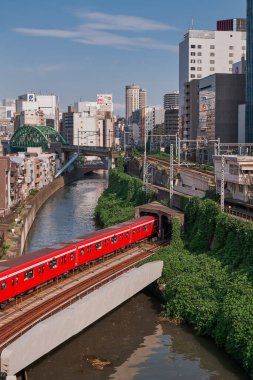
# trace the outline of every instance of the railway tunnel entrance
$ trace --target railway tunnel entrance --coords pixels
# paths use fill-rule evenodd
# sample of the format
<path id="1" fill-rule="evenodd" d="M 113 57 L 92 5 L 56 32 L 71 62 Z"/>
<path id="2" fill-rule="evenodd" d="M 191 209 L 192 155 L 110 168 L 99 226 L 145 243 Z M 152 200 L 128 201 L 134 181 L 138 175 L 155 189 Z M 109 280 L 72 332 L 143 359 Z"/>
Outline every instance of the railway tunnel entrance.
<path id="1" fill-rule="evenodd" d="M 147 215 L 158 216 L 159 218 L 159 232 L 158 237 L 163 240 L 171 238 L 172 228 L 172 219 L 174 218 L 178 219 L 181 225 L 185 224 L 184 223 L 184 213 L 171 208 L 167 207 L 156 201 L 154 202 L 136 207 L 135 212 L 136 217 Z"/>

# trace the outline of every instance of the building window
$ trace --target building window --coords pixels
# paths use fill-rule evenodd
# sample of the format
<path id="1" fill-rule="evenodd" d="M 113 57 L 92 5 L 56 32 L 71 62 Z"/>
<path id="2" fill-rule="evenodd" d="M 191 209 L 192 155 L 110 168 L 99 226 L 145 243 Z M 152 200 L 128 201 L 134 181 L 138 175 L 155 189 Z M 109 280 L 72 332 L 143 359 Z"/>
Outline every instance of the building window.
<path id="1" fill-rule="evenodd" d="M 235 61 L 231 60 L 230 59 L 229 64 L 233 64 L 234 62 Z"/>
<path id="2" fill-rule="evenodd" d="M 232 72 L 232 68 L 229 68 L 229 71 Z"/>
<path id="3" fill-rule="evenodd" d="M 195 75 L 193 74 L 190 75 L 191 78 L 195 78 Z"/>
<path id="4" fill-rule="evenodd" d="M 215 55 L 215 53 L 214 52 L 210 52 L 210 57 L 214 57 Z"/>
<path id="5" fill-rule="evenodd" d="M 191 49 L 192 47 L 193 49 L 197 46 L 195 45 L 191 45 Z"/>
<path id="6" fill-rule="evenodd" d="M 243 193 L 243 185 L 239 184 L 239 192 L 242 193 Z"/>
<path id="7" fill-rule="evenodd" d="M 229 53 L 229 57 L 233 57 L 235 55 L 233 53 Z"/>
<path id="8" fill-rule="evenodd" d="M 198 45 L 198 49 L 201 49 L 202 47 L 202 45 Z"/>
<path id="9" fill-rule="evenodd" d="M 202 56 L 202 53 L 200 52 L 197 53 L 198 56 Z"/>
<path id="10" fill-rule="evenodd" d="M 210 60 L 210 64 L 215 64 L 215 61 L 214 60 Z"/>
<path id="11" fill-rule="evenodd" d="M 202 67 L 197 67 L 197 71 L 202 71 Z"/>
<path id="12" fill-rule="evenodd" d="M 215 45 L 210 45 L 210 49 L 215 49 Z"/>
<path id="13" fill-rule="evenodd" d="M 210 71 L 215 71 L 215 68 L 214 67 L 210 67 Z"/>
<path id="14" fill-rule="evenodd" d="M 195 71 L 195 67 L 191 67 L 190 69 L 191 71 Z"/>
<path id="15" fill-rule="evenodd" d="M 234 46 L 229 46 L 229 50 L 233 50 L 234 48 Z"/>
<path id="16" fill-rule="evenodd" d="M 246 46 L 242 46 L 242 50 L 246 50 Z"/>
<path id="17" fill-rule="evenodd" d="M 191 56 L 195 56 L 197 54 L 195 52 L 191 52 L 190 54 Z"/>
<path id="18" fill-rule="evenodd" d="M 203 77 L 202 76 L 201 74 L 197 74 L 197 78 L 199 79 Z"/>
<path id="19" fill-rule="evenodd" d="M 239 169 L 237 165 L 235 165 L 231 164 L 230 166 L 229 164 L 229 174 L 234 175 L 238 175 L 239 173 Z"/>
<path id="20" fill-rule="evenodd" d="M 198 64 L 201 64 L 202 62 L 201 58 L 200 60 L 199 58 L 197 61 Z"/>
<path id="21" fill-rule="evenodd" d="M 195 63 L 195 59 L 191 59 L 190 62 L 191 63 Z"/>

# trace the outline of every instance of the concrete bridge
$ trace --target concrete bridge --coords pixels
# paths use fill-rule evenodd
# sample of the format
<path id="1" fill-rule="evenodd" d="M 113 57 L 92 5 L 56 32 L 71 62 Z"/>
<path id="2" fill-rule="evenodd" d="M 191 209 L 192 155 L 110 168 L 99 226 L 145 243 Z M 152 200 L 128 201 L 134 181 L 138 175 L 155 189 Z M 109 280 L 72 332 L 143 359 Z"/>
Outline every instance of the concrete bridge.
<path id="1" fill-rule="evenodd" d="M 2 351 L 1 358 L 1 371 L 3 375 L 2 379 L 11 380 L 17 380 L 16 374 L 55 348 L 93 323 L 155 281 L 162 275 L 163 261 L 156 261 L 131 270 L 89 294 L 65 309 L 50 317 L 38 323 L 28 331 L 9 345 Z"/>

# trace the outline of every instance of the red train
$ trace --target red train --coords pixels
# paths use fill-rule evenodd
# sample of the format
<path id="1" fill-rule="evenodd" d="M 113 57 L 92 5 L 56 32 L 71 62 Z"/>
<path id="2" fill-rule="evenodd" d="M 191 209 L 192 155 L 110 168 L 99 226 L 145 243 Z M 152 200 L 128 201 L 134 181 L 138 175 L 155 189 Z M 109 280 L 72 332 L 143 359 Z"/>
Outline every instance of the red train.
<path id="1" fill-rule="evenodd" d="M 81 236 L 65 242 L 58 243 L 31 253 L 6 261 L 0 262 L 0 307 L 2 308 L 11 300 L 17 296 L 35 288 L 57 277 L 67 273 L 72 270 L 80 268 L 91 261 L 96 260 L 110 253 L 128 246 L 134 243 L 152 236 L 158 235 L 158 218 L 151 216 L 144 216 L 114 226 Z"/>

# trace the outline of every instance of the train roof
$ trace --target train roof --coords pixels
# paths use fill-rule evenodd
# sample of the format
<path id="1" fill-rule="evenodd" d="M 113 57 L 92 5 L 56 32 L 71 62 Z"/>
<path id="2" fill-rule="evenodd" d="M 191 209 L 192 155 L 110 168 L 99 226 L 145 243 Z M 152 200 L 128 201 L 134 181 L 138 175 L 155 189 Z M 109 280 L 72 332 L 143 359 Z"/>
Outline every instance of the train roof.
<path id="1" fill-rule="evenodd" d="M 95 231 L 81 236 L 79 236 L 64 242 L 55 243 L 49 246 L 26 254 L 21 256 L 16 257 L 12 259 L 0 262 L 0 273 L 7 270 L 27 263 L 41 258 L 47 255 L 53 254 L 54 252 L 63 251 L 69 248 L 70 250 L 75 248 L 75 246 L 84 241 L 98 237 L 103 234 L 107 234 L 116 230 L 130 226 L 133 224 L 140 223 L 150 217 L 148 216 L 142 216 L 113 226 Z"/>

